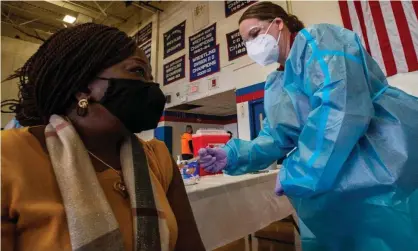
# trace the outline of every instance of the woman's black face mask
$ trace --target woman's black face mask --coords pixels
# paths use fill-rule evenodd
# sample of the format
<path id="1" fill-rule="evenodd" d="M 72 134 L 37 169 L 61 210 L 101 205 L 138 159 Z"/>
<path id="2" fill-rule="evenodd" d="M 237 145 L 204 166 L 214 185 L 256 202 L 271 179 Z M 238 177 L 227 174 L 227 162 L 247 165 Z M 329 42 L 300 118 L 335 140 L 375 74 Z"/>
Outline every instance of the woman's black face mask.
<path id="1" fill-rule="evenodd" d="M 156 128 L 161 117 L 165 106 L 165 97 L 158 84 L 151 82 L 145 82 L 141 80 L 127 79 L 112 79 L 99 78 L 101 79 L 109 81 L 109 85 L 103 97 L 100 102 L 106 109 L 119 119 L 130 132 L 137 133 Z"/>

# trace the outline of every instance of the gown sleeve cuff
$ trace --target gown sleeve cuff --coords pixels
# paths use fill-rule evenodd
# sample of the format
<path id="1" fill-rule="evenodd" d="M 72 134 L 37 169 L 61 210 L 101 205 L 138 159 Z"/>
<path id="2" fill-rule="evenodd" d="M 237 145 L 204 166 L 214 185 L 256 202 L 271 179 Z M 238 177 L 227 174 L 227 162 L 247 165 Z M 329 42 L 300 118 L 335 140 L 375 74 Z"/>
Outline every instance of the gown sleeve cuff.
<path id="1" fill-rule="evenodd" d="M 224 173 L 230 175 L 234 165 L 234 154 L 231 148 L 227 145 L 226 145 L 221 149 L 225 151 L 227 158 L 227 164 L 225 168 L 224 169 Z"/>

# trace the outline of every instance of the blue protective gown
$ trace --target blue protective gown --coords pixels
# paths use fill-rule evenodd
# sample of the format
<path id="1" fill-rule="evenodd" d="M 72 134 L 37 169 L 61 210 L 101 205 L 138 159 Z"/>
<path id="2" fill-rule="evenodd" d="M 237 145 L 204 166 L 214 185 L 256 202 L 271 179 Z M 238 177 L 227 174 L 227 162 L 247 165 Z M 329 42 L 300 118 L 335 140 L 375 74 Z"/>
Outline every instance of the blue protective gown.
<path id="1" fill-rule="evenodd" d="M 303 251 L 341 251 L 418 251 L 418 99 L 396 88 L 389 86 L 383 72 L 363 47 L 357 35 L 351 31 L 330 24 L 321 24 L 302 30 L 296 38 L 285 65 L 285 72 L 274 72 L 267 77 L 265 89 L 265 114 L 264 127 L 257 138 L 252 141 L 233 139 L 225 147 L 228 157 L 228 165 L 225 171 L 232 176 L 266 168 L 274 162 L 290 153 L 284 162 L 279 178 L 285 193 L 290 199 L 300 219 L 302 245 Z"/>

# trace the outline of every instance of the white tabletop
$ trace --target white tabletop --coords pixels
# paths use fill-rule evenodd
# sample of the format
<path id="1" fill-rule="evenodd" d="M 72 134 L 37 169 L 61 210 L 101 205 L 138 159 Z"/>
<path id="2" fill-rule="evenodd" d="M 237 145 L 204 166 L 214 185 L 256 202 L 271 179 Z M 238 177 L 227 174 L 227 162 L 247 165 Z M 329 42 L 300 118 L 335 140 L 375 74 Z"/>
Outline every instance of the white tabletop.
<path id="1" fill-rule="evenodd" d="M 275 195 L 274 191 L 278 170 L 257 174 L 249 174 L 238 176 L 219 175 L 202 177 L 197 185 L 185 186 L 201 236 L 207 250 L 212 250 L 232 242 L 267 226 L 273 222 L 277 221 L 286 217 L 293 213 L 293 208 L 288 200 L 285 196 L 279 197 Z"/>

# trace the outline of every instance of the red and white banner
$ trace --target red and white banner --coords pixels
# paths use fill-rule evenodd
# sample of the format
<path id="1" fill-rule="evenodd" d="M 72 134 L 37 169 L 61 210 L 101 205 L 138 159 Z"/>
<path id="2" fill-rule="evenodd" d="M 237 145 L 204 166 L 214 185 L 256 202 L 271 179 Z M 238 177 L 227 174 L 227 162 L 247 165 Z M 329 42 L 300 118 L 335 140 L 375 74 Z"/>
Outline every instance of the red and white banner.
<path id="1" fill-rule="evenodd" d="M 378 63 L 387 76 L 391 76 L 400 73 L 418 71 L 418 1 L 339 1 L 340 9 L 345 28 L 355 31 L 360 37 L 366 49 Z"/>

